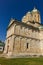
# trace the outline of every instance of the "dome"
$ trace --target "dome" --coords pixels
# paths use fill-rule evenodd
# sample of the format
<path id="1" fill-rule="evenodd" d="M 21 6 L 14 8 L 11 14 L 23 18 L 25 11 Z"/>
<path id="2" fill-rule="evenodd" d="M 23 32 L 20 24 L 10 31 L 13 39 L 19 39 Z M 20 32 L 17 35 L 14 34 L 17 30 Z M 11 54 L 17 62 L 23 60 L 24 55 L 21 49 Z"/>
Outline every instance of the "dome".
<path id="1" fill-rule="evenodd" d="M 26 18 L 26 16 L 23 16 L 22 20 Z"/>
<path id="2" fill-rule="evenodd" d="M 26 17 L 27 16 L 23 16 L 22 21 L 23 23 L 24 21 Z"/>
<path id="3" fill-rule="evenodd" d="M 31 14 L 30 10 L 29 12 L 26 13 L 26 15 Z"/>
<path id="4" fill-rule="evenodd" d="M 31 11 L 34 12 L 40 12 L 34 7 L 35 8 Z"/>
<path id="5" fill-rule="evenodd" d="M 30 14 L 32 12 L 26 12 Z"/>

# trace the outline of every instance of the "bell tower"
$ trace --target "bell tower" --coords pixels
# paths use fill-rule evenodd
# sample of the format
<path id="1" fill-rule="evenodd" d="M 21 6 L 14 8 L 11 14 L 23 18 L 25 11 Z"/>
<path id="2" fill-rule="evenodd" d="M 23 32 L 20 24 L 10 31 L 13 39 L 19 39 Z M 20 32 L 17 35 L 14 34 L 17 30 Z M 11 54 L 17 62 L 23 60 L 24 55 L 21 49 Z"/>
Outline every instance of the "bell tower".
<path id="1" fill-rule="evenodd" d="M 32 11 L 32 21 L 36 22 L 41 23 L 40 13 L 34 6 L 34 9 Z"/>

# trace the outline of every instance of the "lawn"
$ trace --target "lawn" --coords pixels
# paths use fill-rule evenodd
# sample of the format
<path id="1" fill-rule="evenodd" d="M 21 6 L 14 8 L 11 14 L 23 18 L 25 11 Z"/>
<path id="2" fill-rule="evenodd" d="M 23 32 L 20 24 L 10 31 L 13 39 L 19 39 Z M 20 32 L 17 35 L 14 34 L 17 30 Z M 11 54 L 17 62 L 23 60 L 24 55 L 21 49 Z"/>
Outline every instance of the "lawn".
<path id="1" fill-rule="evenodd" d="M 39 57 L 41 58 L 16 58 L 10 59 L 0 58 L 0 65 L 43 65 L 43 57 Z"/>

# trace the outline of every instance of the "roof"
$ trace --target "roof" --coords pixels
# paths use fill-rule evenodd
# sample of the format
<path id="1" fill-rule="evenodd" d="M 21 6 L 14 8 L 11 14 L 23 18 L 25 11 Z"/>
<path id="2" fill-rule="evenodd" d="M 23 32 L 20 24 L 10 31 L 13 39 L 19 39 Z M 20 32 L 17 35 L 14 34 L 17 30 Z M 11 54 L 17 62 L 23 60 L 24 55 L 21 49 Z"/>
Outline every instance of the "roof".
<path id="1" fill-rule="evenodd" d="M 0 42 L 0 46 L 5 46 L 3 45 L 5 44 Z"/>
<path id="2" fill-rule="evenodd" d="M 36 30 L 40 30 L 39 29 L 38 27 L 35 27 L 29 24 L 27 24 L 23 22 L 21 22 L 15 19 L 11 25 L 8 27 L 7 26 L 7 31 L 12 25 L 13 24 L 15 23 L 19 24 L 32 28 Z M 28 21 L 31 23 L 34 23 L 30 21 Z M 40 25 L 40 24 L 36 22 L 36 23 Z"/>
<path id="3" fill-rule="evenodd" d="M 12 17 L 8 26 L 9 27 L 13 22 L 14 21 L 16 20 L 14 19 Z"/>

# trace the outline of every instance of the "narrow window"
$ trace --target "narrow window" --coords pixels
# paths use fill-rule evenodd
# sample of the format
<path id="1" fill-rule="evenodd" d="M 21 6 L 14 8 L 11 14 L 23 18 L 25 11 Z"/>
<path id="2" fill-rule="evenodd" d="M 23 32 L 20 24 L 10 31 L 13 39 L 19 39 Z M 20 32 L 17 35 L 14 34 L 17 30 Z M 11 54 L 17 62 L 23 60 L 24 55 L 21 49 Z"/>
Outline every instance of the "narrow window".
<path id="1" fill-rule="evenodd" d="M 36 18 L 36 15 L 35 16 Z"/>
<path id="2" fill-rule="evenodd" d="M 9 44 L 9 39 L 8 42 Z"/>
<path id="3" fill-rule="evenodd" d="M 39 20 L 39 14 L 38 16 L 38 22 Z"/>
<path id="4" fill-rule="evenodd" d="M 27 50 L 28 48 L 28 44 L 30 43 L 27 43 Z"/>
<path id="5" fill-rule="evenodd" d="M 9 44 L 7 47 L 7 54 L 9 49 Z"/>

